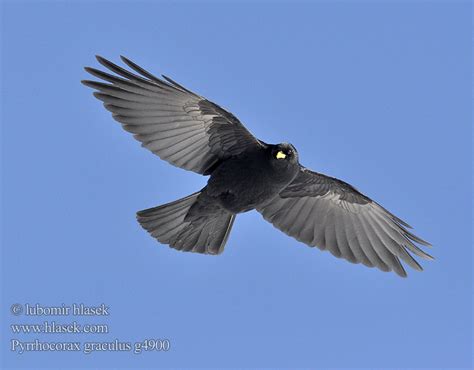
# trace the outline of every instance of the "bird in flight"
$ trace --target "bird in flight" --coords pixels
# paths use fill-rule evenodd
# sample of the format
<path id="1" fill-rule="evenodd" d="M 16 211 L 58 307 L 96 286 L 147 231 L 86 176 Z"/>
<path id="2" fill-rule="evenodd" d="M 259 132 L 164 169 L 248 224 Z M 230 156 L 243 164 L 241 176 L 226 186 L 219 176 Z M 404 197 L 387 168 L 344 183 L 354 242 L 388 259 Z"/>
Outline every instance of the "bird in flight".
<path id="1" fill-rule="evenodd" d="M 94 94 L 119 123 L 149 150 L 174 166 L 209 176 L 207 184 L 203 189 L 177 201 L 137 212 L 137 219 L 141 226 L 160 242 L 178 250 L 217 255 L 222 253 L 237 214 L 255 209 L 278 229 L 309 246 L 328 251 L 336 257 L 385 271 L 392 271 L 405 278 L 406 272 L 400 260 L 416 270 L 423 270 L 411 254 L 427 259 L 433 258 L 416 245 L 431 245 L 409 231 L 410 226 L 349 184 L 335 178 L 307 169 L 299 163 L 298 151 L 289 143 L 269 144 L 254 137 L 235 116 L 218 105 L 191 91 L 165 76 L 158 78 L 125 57 L 120 57 L 132 72 L 98 56 L 97 61 L 114 74 L 88 67 L 84 70 L 104 82 L 84 80 L 83 84 L 96 90 Z"/>

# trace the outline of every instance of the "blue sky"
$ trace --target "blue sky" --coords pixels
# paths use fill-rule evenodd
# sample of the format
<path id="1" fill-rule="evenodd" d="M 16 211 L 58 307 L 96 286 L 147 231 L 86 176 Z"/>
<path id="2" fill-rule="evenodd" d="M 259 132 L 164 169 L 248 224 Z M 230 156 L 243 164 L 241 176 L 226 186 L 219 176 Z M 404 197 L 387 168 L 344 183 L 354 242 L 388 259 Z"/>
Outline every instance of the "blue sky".
<path id="1" fill-rule="evenodd" d="M 470 368 L 472 357 L 472 259 L 471 6 L 469 2 L 297 2 L 293 3 L 141 2 L 6 2 L 2 3 L 2 359 L 4 368 L 165 368 L 174 367 L 435 368 Z M 224 253 L 218 257 L 181 253 L 157 243 L 137 225 L 134 212 L 186 196 L 204 186 L 207 178 L 171 166 L 142 148 L 110 116 L 79 81 L 88 77 L 83 66 L 96 66 L 95 53 L 117 62 L 122 53 L 156 74 L 163 73 L 232 111 L 256 136 L 267 142 L 289 141 L 295 145 L 305 166 L 348 181 L 414 226 L 417 234 L 431 242 L 435 262 L 423 261 L 425 272 L 409 271 L 408 279 L 353 265 L 295 241 L 272 227 L 256 211 L 238 216 Z M 78 303 L 110 306 L 110 317 L 78 319 L 78 323 L 108 324 L 110 334 L 12 335 L 10 324 L 74 321 L 74 317 L 60 318 L 13 316 L 8 309 L 14 303 L 50 306 Z M 13 338 L 25 341 L 135 342 L 151 338 L 169 338 L 171 345 L 169 352 L 125 353 L 14 352 L 9 349 Z"/>

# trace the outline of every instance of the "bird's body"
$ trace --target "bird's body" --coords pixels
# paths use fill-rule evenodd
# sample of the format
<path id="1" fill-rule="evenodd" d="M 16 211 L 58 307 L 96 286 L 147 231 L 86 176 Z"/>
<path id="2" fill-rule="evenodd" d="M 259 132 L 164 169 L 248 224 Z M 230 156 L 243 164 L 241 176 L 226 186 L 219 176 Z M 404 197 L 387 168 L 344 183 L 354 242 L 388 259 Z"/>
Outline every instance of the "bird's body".
<path id="1" fill-rule="evenodd" d="M 244 153 L 223 162 L 212 172 L 205 189 L 207 194 L 229 212 L 236 214 L 252 210 L 270 200 L 280 193 L 296 176 L 299 171 L 299 165 L 297 161 L 281 161 L 273 158 L 272 153 L 274 146 L 258 147 L 248 153 Z"/>
<path id="2" fill-rule="evenodd" d="M 220 254 L 223 250 L 237 214 L 255 209 L 268 221 L 285 233 L 310 246 L 329 251 L 335 256 L 357 263 L 407 276 L 400 259 L 418 271 L 422 269 L 409 252 L 426 259 L 432 258 L 415 244 L 430 245 L 407 230 L 409 225 L 345 182 L 307 169 L 300 164 L 297 151 L 291 144 L 267 144 L 255 138 L 233 114 L 166 77 L 158 78 L 124 57 L 122 59 L 137 75 L 98 56 L 99 62 L 116 75 L 86 67 L 86 71 L 107 82 L 83 81 L 85 85 L 98 90 L 94 94 L 117 121 L 149 150 L 172 165 L 210 177 L 206 186 L 198 192 L 173 202 L 138 212 L 137 218 L 142 227 L 160 242 L 178 250 L 209 254 Z"/>

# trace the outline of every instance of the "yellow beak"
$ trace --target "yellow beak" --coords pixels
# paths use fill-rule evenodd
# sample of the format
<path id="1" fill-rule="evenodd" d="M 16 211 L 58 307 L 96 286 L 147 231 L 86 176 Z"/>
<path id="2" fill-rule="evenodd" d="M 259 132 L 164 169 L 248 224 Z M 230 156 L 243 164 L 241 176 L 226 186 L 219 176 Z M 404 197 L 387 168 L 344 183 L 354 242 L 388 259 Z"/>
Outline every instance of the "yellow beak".
<path id="1" fill-rule="evenodd" d="M 282 159 L 286 158 L 286 154 L 284 153 L 282 152 L 284 151 L 278 151 L 276 155 L 277 160 L 278 159 Z"/>

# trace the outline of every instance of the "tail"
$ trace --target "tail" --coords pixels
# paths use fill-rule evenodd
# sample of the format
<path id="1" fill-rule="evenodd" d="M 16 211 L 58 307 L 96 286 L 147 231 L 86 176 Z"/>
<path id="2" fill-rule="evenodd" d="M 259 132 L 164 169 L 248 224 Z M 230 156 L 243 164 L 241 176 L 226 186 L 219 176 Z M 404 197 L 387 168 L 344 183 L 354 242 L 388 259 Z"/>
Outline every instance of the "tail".
<path id="1" fill-rule="evenodd" d="M 141 226 L 160 242 L 178 250 L 209 254 L 220 254 L 223 250 L 232 227 L 235 215 L 228 212 L 213 203 L 206 201 L 204 194 L 197 192 L 186 197 L 170 203 L 137 212 L 137 219 Z"/>

